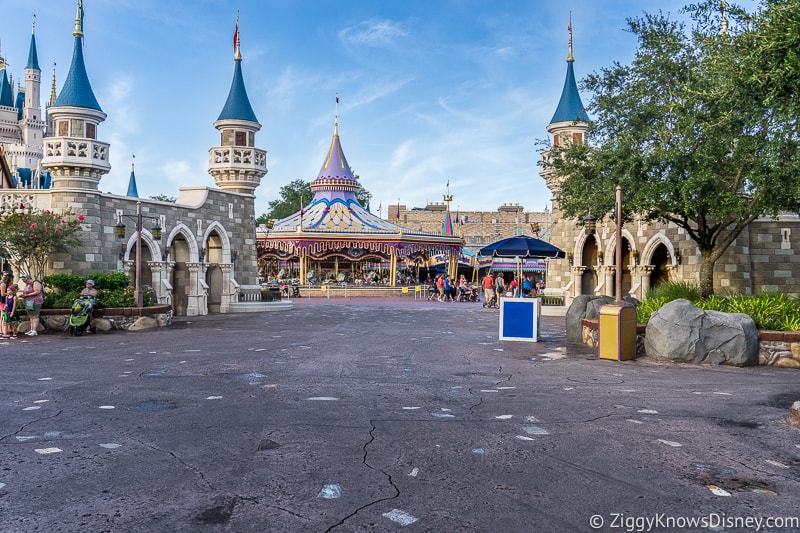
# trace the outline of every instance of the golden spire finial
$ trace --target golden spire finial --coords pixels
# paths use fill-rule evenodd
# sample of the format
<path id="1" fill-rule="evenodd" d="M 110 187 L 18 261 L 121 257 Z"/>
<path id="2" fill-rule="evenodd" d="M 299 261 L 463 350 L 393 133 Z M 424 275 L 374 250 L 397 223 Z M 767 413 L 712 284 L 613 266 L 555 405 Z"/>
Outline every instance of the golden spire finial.
<path id="1" fill-rule="evenodd" d="M 54 62 L 53 65 L 53 71 L 51 91 L 51 95 L 49 105 L 53 105 L 55 102 L 57 98 L 56 87 L 56 62 Z"/>
<path id="2" fill-rule="evenodd" d="M 568 30 L 569 34 L 568 55 L 567 62 L 574 62 L 573 49 L 573 36 L 571 20 L 571 12 L 570 10 L 569 17 Z"/>
<path id="3" fill-rule="evenodd" d="M 83 37 L 83 21 L 84 15 L 83 4 L 82 0 L 78 0 L 76 12 L 75 25 L 75 29 L 72 36 L 79 37 Z"/>

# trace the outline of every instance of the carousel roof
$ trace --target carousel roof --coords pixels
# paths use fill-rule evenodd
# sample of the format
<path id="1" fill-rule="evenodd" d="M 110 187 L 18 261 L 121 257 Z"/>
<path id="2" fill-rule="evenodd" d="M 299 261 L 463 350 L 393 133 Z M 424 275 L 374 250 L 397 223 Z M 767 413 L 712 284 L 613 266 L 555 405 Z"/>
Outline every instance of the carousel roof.
<path id="1" fill-rule="evenodd" d="M 391 223 L 373 214 L 359 203 L 355 195 L 361 187 L 348 164 L 341 146 L 337 120 L 334 126 L 334 132 L 330 148 L 318 175 L 310 185 L 314 196 L 310 203 L 297 212 L 276 222 L 271 229 L 258 228 L 257 233 L 258 240 L 268 248 L 276 248 L 290 253 L 302 249 L 319 252 L 337 247 L 353 247 L 371 249 L 377 252 L 388 253 L 389 246 L 399 253 L 412 253 L 433 248 L 460 248 L 463 242 L 461 238 L 432 234 L 399 226 Z"/>

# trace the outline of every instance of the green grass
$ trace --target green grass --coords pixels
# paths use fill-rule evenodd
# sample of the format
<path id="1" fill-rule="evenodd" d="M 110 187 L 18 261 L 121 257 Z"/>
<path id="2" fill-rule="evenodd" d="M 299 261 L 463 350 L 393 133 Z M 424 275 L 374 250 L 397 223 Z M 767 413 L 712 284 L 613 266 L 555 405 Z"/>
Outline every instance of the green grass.
<path id="1" fill-rule="evenodd" d="M 747 314 L 753 319 L 758 330 L 800 331 L 800 299 L 786 294 L 766 292 L 752 296 L 739 295 L 727 296 L 714 295 L 705 299 L 700 299 L 698 287 L 690 283 L 680 282 L 666 284 L 648 291 L 646 297 L 637 307 L 637 318 L 639 323 L 646 324 L 654 312 L 667 303 L 680 298 L 689 300 L 700 309 Z"/>

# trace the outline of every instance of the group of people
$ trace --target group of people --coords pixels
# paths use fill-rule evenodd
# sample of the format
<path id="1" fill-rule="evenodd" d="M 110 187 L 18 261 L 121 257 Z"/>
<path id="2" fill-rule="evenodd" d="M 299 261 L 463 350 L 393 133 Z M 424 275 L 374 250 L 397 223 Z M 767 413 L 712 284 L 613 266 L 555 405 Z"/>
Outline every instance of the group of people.
<path id="1" fill-rule="evenodd" d="M 475 289 L 462 274 L 456 281 L 451 280 L 449 274 L 439 274 L 432 284 L 436 290 L 431 292 L 429 298 L 442 302 L 447 301 L 477 301 Z"/>
<path id="2" fill-rule="evenodd" d="M 41 281 L 36 280 L 28 274 L 21 276 L 19 284 L 13 282 L 13 277 L 10 272 L 3 272 L 0 276 L 0 311 L 2 315 L 0 322 L 0 339 L 18 339 L 20 316 L 20 310 L 24 310 L 29 318 L 30 327 L 25 336 L 38 336 L 41 309 L 44 302 L 44 286 Z M 97 295 L 94 280 L 86 280 L 85 286 L 80 293 L 81 297 L 90 298 L 95 304 Z"/>
<path id="3" fill-rule="evenodd" d="M 544 283 L 540 281 L 535 283 L 526 274 L 522 273 L 519 280 L 516 276 L 506 285 L 504 273 L 500 272 L 495 274 L 488 272 L 482 281 L 482 286 L 484 290 L 484 307 L 496 307 L 498 298 L 507 294 L 511 298 L 520 297 L 529 297 L 544 290 Z"/>
<path id="4" fill-rule="evenodd" d="M 24 334 L 30 336 L 38 336 L 39 317 L 44 298 L 44 289 L 42 283 L 26 274 L 21 277 L 19 284 L 13 282 L 13 276 L 8 272 L 3 272 L 0 278 L 0 311 L 2 311 L 2 322 L 0 322 L 0 339 L 16 339 L 20 322 L 19 310 L 24 309 L 30 321 L 30 330 Z"/>

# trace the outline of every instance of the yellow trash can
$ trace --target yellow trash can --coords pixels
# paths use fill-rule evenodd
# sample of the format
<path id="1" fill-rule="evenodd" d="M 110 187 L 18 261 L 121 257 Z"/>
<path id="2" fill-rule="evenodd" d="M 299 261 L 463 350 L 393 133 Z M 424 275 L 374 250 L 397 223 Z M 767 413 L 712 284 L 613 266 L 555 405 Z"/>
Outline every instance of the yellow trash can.
<path id="1" fill-rule="evenodd" d="M 637 316 L 635 307 L 614 305 L 605 305 L 600 307 L 598 321 L 598 357 L 602 359 L 619 360 L 633 360 L 636 356 L 636 338 Z"/>

